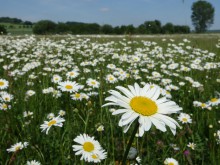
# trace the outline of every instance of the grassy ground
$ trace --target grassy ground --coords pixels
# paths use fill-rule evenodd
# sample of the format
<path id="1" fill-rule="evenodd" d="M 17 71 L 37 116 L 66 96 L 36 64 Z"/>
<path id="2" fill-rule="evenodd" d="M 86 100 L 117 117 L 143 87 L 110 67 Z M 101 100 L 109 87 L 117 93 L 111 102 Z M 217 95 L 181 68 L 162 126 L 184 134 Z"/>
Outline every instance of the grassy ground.
<path id="1" fill-rule="evenodd" d="M 9 87 L 1 90 L 10 94 L 14 97 L 9 103 L 1 99 L 0 123 L 1 127 L 0 132 L 0 164 L 23 164 L 31 160 L 36 160 L 44 164 L 89 164 L 84 161 L 80 161 L 80 157 L 73 150 L 72 145 L 77 144 L 72 140 L 78 135 L 86 133 L 95 138 L 108 153 L 106 159 L 99 164 L 117 164 L 121 161 L 133 129 L 134 122 L 127 133 L 123 133 L 123 129 L 118 126 L 120 115 L 112 116 L 112 109 L 119 109 L 118 106 L 101 107 L 106 103 L 105 98 L 111 95 L 107 92 L 118 86 L 123 86 L 132 85 L 136 82 L 141 86 L 146 83 L 156 84 L 167 91 L 163 94 L 183 108 L 182 113 L 188 114 L 193 121 L 189 123 L 183 123 L 178 120 L 179 114 L 169 115 L 180 124 L 175 137 L 168 128 L 165 133 L 153 127 L 141 137 L 136 137 L 131 145 L 138 150 L 138 155 L 141 159 L 141 164 L 163 164 L 164 160 L 171 157 L 177 160 L 179 164 L 202 165 L 211 164 L 216 165 L 220 163 L 220 152 L 217 133 L 220 128 L 220 104 L 209 104 L 213 98 L 219 99 L 220 85 L 220 49 L 215 46 L 220 43 L 218 35 L 211 34 L 209 35 L 177 35 L 135 36 L 48 36 L 8 36 L 0 36 L 0 59 L 1 63 L 0 78 L 9 82 Z M 67 73 L 73 70 L 80 74 L 74 78 L 68 78 L 71 82 L 75 81 L 84 86 L 80 91 L 71 93 L 59 90 L 59 84 L 52 82 L 53 75 L 59 75 L 63 82 L 68 80 Z M 66 114 L 62 116 L 65 120 L 62 127 L 51 126 L 48 135 L 39 128 L 45 121 L 49 121 L 48 114 L 52 113 L 57 117 L 60 110 L 64 110 Z M 5 150 L 18 142 L 29 142 L 28 146 L 13 153 L 9 153 Z M 99 83 L 97 88 L 91 86 L 86 82 L 90 77 Z M 113 74 L 118 82 L 112 83 L 106 79 L 107 74 Z M 74 99 L 72 95 L 77 93 L 84 97 L 80 99 Z M 23 116 L 26 110 L 34 113 L 27 117 Z M 33 96 L 26 94 L 30 90 L 34 90 Z M 195 144 L 195 148 L 187 146 L 190 142 Z M 108 68 L 108 64 L 113 64 L 116 68 Z M 98 130 L 100 126 L 104 126 L 104 130 Z M 48 87 L 51 92 L 45 92 Z M 195 101 L 200 102 L 196 107 Z M 129 163 L 136 163 L 132 159 Z M 167 79 L 172 82 L 165 83 Z M 173 70 L 172 65 L 176 66 Z M 8 105 L 3 107 L 4 103 Z"/>
<path id="2" fill-rule="evenodd" d="M 33 34 L 32 29 L 32 27 L 28 25 L 13 24 L 9 23 L 0 23 L 0 25 L 2 25 L 6 27 L 8 33 L 12 35 L 20 35 L 29 34 L 27 35 Z"/>

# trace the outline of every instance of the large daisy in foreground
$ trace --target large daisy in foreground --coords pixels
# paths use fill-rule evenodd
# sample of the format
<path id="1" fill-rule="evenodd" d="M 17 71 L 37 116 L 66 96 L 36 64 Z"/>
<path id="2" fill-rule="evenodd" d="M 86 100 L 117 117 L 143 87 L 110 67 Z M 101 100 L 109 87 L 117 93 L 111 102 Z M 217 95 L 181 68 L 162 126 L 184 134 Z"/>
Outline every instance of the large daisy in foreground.
<path id="1" fill-rule="evenodd" d="M 115 115 L 122 114 L 121 118 L 119 122 L 119 126 L 124 127 L 124 132 L 128 132 L 127 131 L 131 125 L 137 118 L 139 123 L 139 136 L 143 136 L 144 132 L 149 130 L 153 124 L 158 129 L 164 132 L 166 131 L 166 124 L 170 129 L 175 136 L 176 130 L 176 126 L 180 125 L 172 118 L 167 116 L 168 114 L 177 113 L 183 109 L 174 102 L 169 100 L 165 97 L 159 98 L 161 91 L 160 87 L 154 85 L 146 84 L 142 89 L 136 82 L 133 86 L 128 85 L 128 89 L 121 86 L 115 87 L 120 91 L 112 90 L 108 92 L 112 95 L 108 97 L 104 100 L 110 101 L 103 106 L 107 106 L 111 105 L 116 106 L 120 106 L 121 108 L 116 110 L 111 114 Z"/>

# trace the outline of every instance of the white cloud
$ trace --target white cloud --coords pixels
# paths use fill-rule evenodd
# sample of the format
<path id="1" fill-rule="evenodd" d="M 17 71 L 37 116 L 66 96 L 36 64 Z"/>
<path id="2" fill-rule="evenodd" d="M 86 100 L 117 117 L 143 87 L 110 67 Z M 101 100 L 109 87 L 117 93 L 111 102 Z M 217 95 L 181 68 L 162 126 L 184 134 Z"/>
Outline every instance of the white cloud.
<path id="1" fill-rule="evenodd" d="M 99 11 L 103 12 L 107 12 L 111 9 L 104 7 L 99 9 L 101 10 Z"/>

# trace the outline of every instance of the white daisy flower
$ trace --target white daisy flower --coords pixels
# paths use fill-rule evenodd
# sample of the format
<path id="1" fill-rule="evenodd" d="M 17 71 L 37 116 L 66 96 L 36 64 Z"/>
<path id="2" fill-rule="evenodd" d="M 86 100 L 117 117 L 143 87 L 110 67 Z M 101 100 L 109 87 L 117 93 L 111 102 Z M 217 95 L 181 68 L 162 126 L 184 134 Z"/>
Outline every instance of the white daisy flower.
<path id="1" fill-rule="evenodd" d="M 192 149 L 193 150 L 195 150 L 196 144 L 194 143 L 189 142 L 187 146 L 188 147 Z"/>
<path id="2" fill-rule="evenodd" d="M 32 90 L 28 90 L 26 93 L 26 96 L 30 97 L 31 96 L 35 95 L 36 92 Z"/>
<path id="3" fill-rule="evenodd" d="M 179 117 L 178 115 L 178 120 L 184 124 L 188 123 L 192 123 L 192 120 L 189 114 L 184 113 L 180 113 Z"/>
<path id="4" fill-rule="evenodd" d="M 8 88 L 9 84 L 9 82 L 8 81 L 4 79 L 0 79 L 0 89 L 4 89 Z"/>
<path id="5" fill-rule="evenodd" d="M 57 83 L 62 81 L 62 77 L 61 77 L 58 75 L 53 75 L 52 80 L 52 82 Z"/>
<path id="6" fill-rule="evenodd" d="M 80 85 L 74 81 L 75 82 L 68 81 L 64 81 L 66 82 L 61 82 L 57 83 L 59 84 L 58 88 L 62 91 L 66 91 L 72 93 L 73 92 L 77 92 L 78 90 L 84 88 L 82 87 L 84 86 Z"/>
<path id="7" fill-rule="evenodd" d="M 103 106 L 115 105 L 123 108 L 118 109 L 112 113 L 114 115 L 123 114 L 119 122 L 119 126 L 124 127 L 124 132 L 127 132 L 131 124 L 138 118 L 139 126 L 139 136 L 143 136 L 144 132 L 149 130 L 151 128 L 152 124 L 156 126 L 156 128 L 164 132 L 166 131 L 166 124 L 170 129 L 175 136 L 176 130 L 176 126 L 180 126 L 173 118 L 166 116 L 169 114 L 176 113 L 183 109 L 174 102 L 169 100 L 165 97 L 159 98 L 161 89 L 155 85 L 146 84 L 142 89 L 136 82 L 133 86 L 128 86 L 129 90 L 121 86 L 116 87 L 119 91 L 123 93 L 123 95 L 117 91 L 111 90 L 108 92 L 112 95 L 104 100 L 111 101 Z"/>
<path id="8" fill-rule="evenodd" d="M 91 162 L 98 163 L 100 163 L 102 159 L 103 160 L 106 159 L 107 155 L 107 154 L 104 150 L 100 150 L 96 153 L 92 154 L 90 160 L 91 158 Z"/>
<path id="9" fill-rule="evenodd" d="M 80 102 L 83 98 L 83 93 L 75 93 L 71 95 L 71 98 L 74 100 L 80 100 Z"/>
<path id="10" fill-rule="evenodd" d="M 4 101 L 5 102 L 9 102 L 13 99 L 13 95 L 9 94 L 5 92 L 3 93 L 2 94 L 0 100 Z"/>
<path id="11" fill-rule="evenodd" d="M 67 113 L 63 110 L 60 110 L 58 114 L 61 116 L 63 116 Z"/>
<path id="12" fill-rule="evenodd" d="M 81 134 L 75 138 L 74 141 L 77 143 L 79 143 L 79 145 L 73 145 L 73 151 L 77 152 L 74 154 L 77 155 L 82 155 L 81 158 L 82 161 L 83 159 L 88 162 L 100 162 L 101 160 L 106 158 L 106 154 L 102 148 L 99 142 L 95 140 L 94 141 L 94 137 L 91 137 L 86 134 Z"/>
<path id="13" fill-rule="evenodd" d="M 112 74 L 108 74 L 106 77 L 107 82 L 112 83 L 114 83 L 118 81 L 116 77 L 113 75 Z"/>
<path id="14" fill-rule="evenodd" d="M 56 117 L 49 121 L 44 121 L 44 125 L 43 123 L 40 127 L 42 130 L 43 133 L 45 130 L 47 135 L 49 130 L 52 126 L 54 126 L 62 127 L 63 126 L 63 122 L 66 120 L 64 119 L 59 116 L 57 117 Z"/>
<path id="15" fill-rule="evenodd" d="M 53 113 L 49 113 L 47 116 L 48 119 L 53 119 L 55 116 L 55 114 Z"/>
<path id="16" fill-rule="evenodd" d="M 6 150 L 9 152 L 16 152 L 23 149 L 24 148 L 25 148 L 28 146 L 28 142 L 23 142 L 25 143 L 20 142 L 18 143 L 17 143 L 11 146 L 12 147 Z"/>
<path id="17" fill-rule="evenodd" d="M 220 98 L 215 98 L 217 97 L 213 98 L 212 99 L 208 101 L 208 104 L 212 106 L 216 106 L 216 105 L 220 104 Z"/>
<path id="18" fill-rule="evenodd" d="M 166 158 L 164 162 L 164 165 L 179 165 L 178 161 L 173 158 Z"/>
<path id="19" fill-rule="evenodd" d="M 33 117 L 33 112 L 28 111 L 24 111 L 23 113 L 23 117 L 25 117 L 25 118 L 30 116 Z"/>
<path id="20" fill-rule="evenodd" d="M 71 78 L 76 78 L 79 74 L 76 70 L 72 70 L 72 71 L 66 73 L 66 75 L 68 79 Z"/>
<path id="21" fill-rule="evenodd" d="M 0 110 L 6 110 L 11 109 L 11 105 L 9 105 L 5 103 L 0 103 Z"/>
<path id="22" fill-rule="evenodd" d="M 99 88 L 100 83 L 94 79 L 89 78 L 86 82 L 88 86 L 90 86 L 94 88 Z"/>
<path id="23" fill-rule="evenodd" d="M 33 161 L 27 161 L 26 165 L 41 165 L 41 163 L 35 160 L 31 160 Z"/>

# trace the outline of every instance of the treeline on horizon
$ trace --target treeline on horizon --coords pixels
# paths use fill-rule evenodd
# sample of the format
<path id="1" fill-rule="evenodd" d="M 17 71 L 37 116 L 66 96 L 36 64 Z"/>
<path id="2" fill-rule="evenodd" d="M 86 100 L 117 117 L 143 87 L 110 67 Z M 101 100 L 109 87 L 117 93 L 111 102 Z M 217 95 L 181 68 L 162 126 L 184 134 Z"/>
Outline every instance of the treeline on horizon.
<path id="1" fill-rule="evenodd" d="M 117 35 L 124 34 L 173 34 L 177 33 L 177 34 L 181 33 L 183 34 L 190 33 L 190 28 L 189 26 L 181 25 L 175 25 L 171 23 L 167 23 L 163 26 L 159 20 L 147 21 L 146 21 L 142 24 L 136 27 L 131 24 L 132 25 L 125 25 L 117 26 L 113 27 L 112 25 L 108 24 L 100 25 L 96 23 L 91 23 L 73 22 L 69 21 L 64 23 L 60 22 L 56 23 L 50 20 L 41 20 L 35 23 L 34 23 L 30 21 L 23 21 L 20 19 L 16 18 L 4 17 L 0 17 L 0 23 L 9 23 L 23 25 L 29 25 L 32 27 L 34 35 L 35 34 L 43 35 L 48 34 L 119 34 Z"/>

